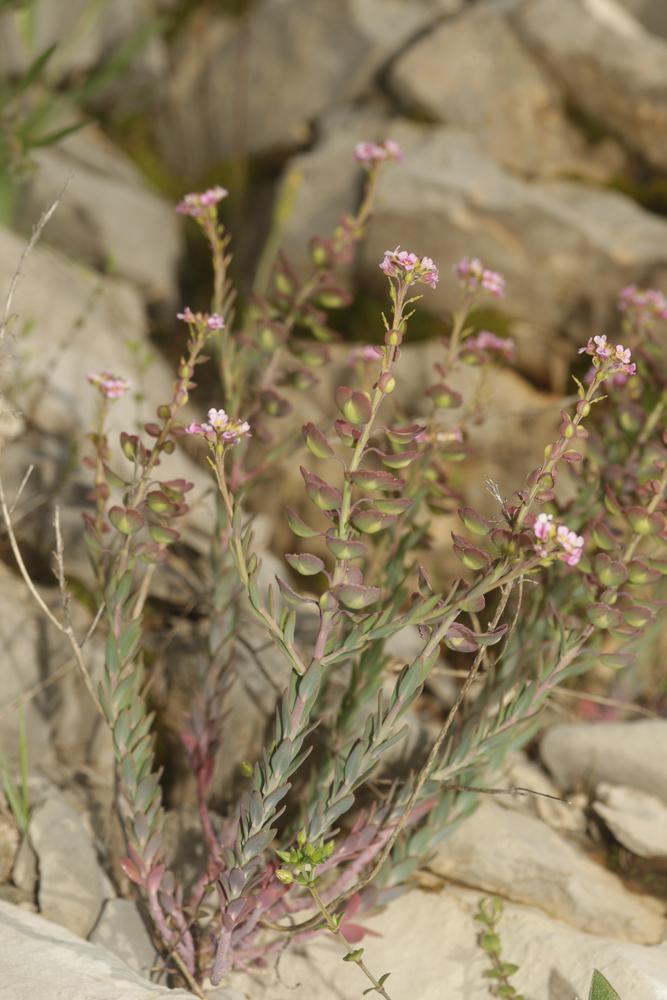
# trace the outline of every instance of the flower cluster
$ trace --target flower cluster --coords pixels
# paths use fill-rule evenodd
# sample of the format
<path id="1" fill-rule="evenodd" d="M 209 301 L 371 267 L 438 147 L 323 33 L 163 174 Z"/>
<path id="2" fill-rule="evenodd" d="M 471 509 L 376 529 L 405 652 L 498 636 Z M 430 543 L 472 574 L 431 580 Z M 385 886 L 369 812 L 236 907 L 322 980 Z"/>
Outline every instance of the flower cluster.
<path id="1" fill-rule="evenodd" d="M 177 314 L 177 318 L 191 325 L 197 326 L 200 330 L 204 329 L 211 332 L 222 330 L 225 326 L 225 321 L 223 317 L 216 313 L 210 314 L 198 312 L 193 312 L 188 306 L 183 311 Z"/>
<path id="2" fill-rule="evenodd" d="M 490 331 L 482 330 L 477 335 L 466 340 L 465 345 L 467 348 L 488 353 L 495 353 L 503 355 L 508 360 L 514 359 L 515 345 L 512 339 L 499 337 Z"/>
<path id="3" fill-rule="evenodd" d="M 216 186 L 201 193 L 188 193 L 177 205 L 176 210 L 179 214 L 186 215 L 196 218 L 200 217 L 206 214 L 209 209 L 228 196 L 228 191 L 224 188 L 220 186 Z"/>
<path id="4" fill-rule="evenodd" d="M 585 353 L 593 358 L 593 366 L 606 375 L 615 375 L 619 374 L 632 375 L 636 374 L 636 366 L 631 360 L 631 352 L 629 348 L 625 348 L 620 344 L 615 345 L 608 344 L 606 335 L 598 335 L 589 339 L 585 347 L 579 349 L 579 353 Z"/>
<path id="5" fill-rule="evenodd" d="M 98 389 L 101 394 L 108 399 L 116 399 L 122 397 L 130 388 L 130 383 L 121 377 L 115 375 L 107 371 L 93 373 L 88 373 L 86 376 L 87 381 Z"/>
<path id="6" fill-rule="evenodd" d="M 641 289 L 632 284 L 622 289 L 618 297 L 618 307 L 620 311 L 627 314 L 641 324 L 658 319 L 663 320 L 667 319 L 667 300 L 661 291 L 653 289 Z"/>
<path id="7" fill-rule="evenodd" d="M 416 254 L 406 251 L 401 251 L 399 246 L 392 251 L 385 251 L 383 260 L 379 264 L 380 269 L 390 278 L 397 277 L 407 284 L 420 283 L 428 284 L 431 288 L 436 288 L 439 278 L 438 268 L 430 257 L 419 258 Z"/>
<path id="8" fill-rule="evenodd" d="M 380 144 L 369 142 L 361 142 L 356 145 L 355 150 L 355 159 L 369 169 L 374 166 L 388 160 L 393 161 L 401 161 L 403 157 L 399 144 L 393 140 L 389 139 Z"/>
<path id="9" fill-rule="evenodd" d="M 555 556 L 569 566 L 576 566 L 580 559 L 583 551 L 584 539 L 566 526 L 555 524 L 551 514 L 542 513 L 536 518 L 533 528 L 534 533 L 539 542 L 544 543 L 536 547 L 538 555 L 545 557 Z M 552 549 L 545 543 L 551 543 L 557 547 Z"/>
<path id="10" fill-rule="evenodd" d="M 502 298 L 505 293 L 505 280 L 502 275 L 484 267 L 481 261 L 477 258 L 469 258 L 465 257 L 455 267 L 456 275 L 461 285 L 469 291 L 485 290 L 497 298 Z"/>
<path id="11" fill-rule="evenodd" d="M 347 365 L 352 366 L 359 364 L 370 364 L 374 363 L 383 357 L 383 351 L 381 347 L 373 345 L 366 345 L 353 348 L 350 352 L 347 359 Z"/>
<path id="12" fill-rule="evenodd" d="M 208 441 L 214 444 L 226 446 L 234 446 L 244 437 L 250 435 L 250 426 L 247 421 L 232 420 L 223 409 L 210 408 L 208 412 L 208 421 L 203 423 L 191 423 L 186 429 L 187 433 L 204 437 Z"/>

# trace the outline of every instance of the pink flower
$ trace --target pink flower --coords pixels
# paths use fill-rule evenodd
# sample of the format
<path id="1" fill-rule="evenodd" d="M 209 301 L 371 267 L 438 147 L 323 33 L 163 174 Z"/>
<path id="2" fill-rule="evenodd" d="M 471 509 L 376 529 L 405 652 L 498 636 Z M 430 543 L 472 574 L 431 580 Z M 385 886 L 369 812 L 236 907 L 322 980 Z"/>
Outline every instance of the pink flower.
<path id="1" fill-rule="evenodd" d="M 223 409 L 210 408 L 207 415 L 209 421 L 201 423 L 191 423 L 185 430 L 189 434 L 202 436 L 208 441 L 214 444 L 229 444 L 233 446 L 239 443 L 242 438 L 250 434 L 250 426 L 247 421 L 232 420 Z"/>
<path id="2" fill-rule="evenodd" d="M 631 360 L 631 350 L 618 343 L 614 348 L 608 343 L 605 335 L 591 337 L 585 346 L 579 349 L 579 353 L 585 353 L 592 357 L 594 367 L 606 378 L 621 374 L 627 376 L 636 374 L 636 366 Z"/>
<path id="3" fill-rule="evenodd" d="M 464 258 L 455 266 L 455 272 L 459 281 L 463 287 L 470 291 L 484 290 L 498 298 L 502 298 L 505 293 L 505 279 L 499 273 L 486 268 L 478 258 Z"/>
<path id="4" fill-rule="evenodd" d="M 515 348 L 514 341 L 508 338 L 502 338 L 489 331 L 484 330 L 479 332 L 476 336 L 469 339 L 464 343 L 466 347 L 486 352 L 503 354 L 508 359 L 514 358 Z"/>
<path id="5" fill-rule="evenodd" d="M 193 312 L 189 307 L 185 307 L 183 311 L 177 314 L 177 318 L 191 325 L 195 325 L 201 329 L 205 329 L 211 332 L 224 329 L 225 325 L 225 321 L 223 317 L 216 313 L 210 314 L 198 312 Z"/>
<path id="6" fill-rule="evenodd" d="M 653 289 L 640 289 L 634 284 L 626 286 L 619 294 L 618 301 L 618 307 L 621 312 L 628 313 L 641 322 L 657 319 L 663 320 L 667 319 L 667 300 L 661 291 Z"/>
<path id="7" fill-rule="evenodd" d="M 367 345 L 354 348 L 350 353 L 347 360 L 348 365 L 354 365 L 358 363 L 365 363 L 370 364 L 382 358 L 383 352 L 380 347 L 372 345 Z"/>
<path id="8" fill-rule="evenodd" d="M 212 208 L 222 200 L 228 196 L 228 191 L 220 186 L 216 186 L 200 193 L 189 193 L 176 205 L 176 210 L 179 214 L 188 215 L 195 218 L 201 217 L 207 213 L 207 209 Z"/>
<path id="9" fill-rule="evenodd" d="M 579 561 L 583 551 L 584 541 L 583 537 L 579 536 L 573 531 L 569 530 L 565 525 L 559 525 L 556 532 L 556 542 L 564 551 L 557 557 L 570 566 L 575 566 Z"/>
<path id="10" fill-rule="evenodd" d="M 97 388 L 102 395 L 109 399 L 114 399 L 122 397 L 130 388 L 130 383 L 124 379 L 107 371 L 103 371 L 96 373 L 87 373 L 86 378 L 89 383 Z"/>
<path id="11" fill-rule="evenodd" d="M 537 554 L 542 558 L 549 559 L 554 557 L 572 567 L 577 565 L 581 558 L 584 545 L 584 539 L 563 525 L 558 525 L 554 523 L 553 515 L 542 513 L 534 520 L 533 531 L 536 537 L 542 544 L 536 547 Z"/>
<path id="12" fill-rule="evenodd" d="M 403 160 L 403 153 L 397 141 L 388 138 L 384 143 L 384 148 L 388 158 L 395 161 L 399 162 Z"/>
<path id="13" fill-rule="evenodd" d="M 403 280 L 406 284 L 423 283 L 435 289 L 439 279 L 438 268 L 430 257 L 419 258 L 416 254 L 406 251 L 401 251 L 399 246 L 392 251 L 385 251 L 383 260 L 379 264 L 380 268 L 388 277 Z"/>
<path id="14" fill-rule="evenodd" d="M 398 143 L 390 139 L 381 144 L 369 142 L 361 142 L 356 145 L 354 154 L 357 161 L 369 169 L 378 164 L 388 160 L 399 161 L 404 157 Z"/>
<path id="15" fill-rule="evenodd" d="M 533 529 L 536 538 L 541 541 L 549 540 L 552 530 L 553 515 L 541 513 L 536 519 Z"/>

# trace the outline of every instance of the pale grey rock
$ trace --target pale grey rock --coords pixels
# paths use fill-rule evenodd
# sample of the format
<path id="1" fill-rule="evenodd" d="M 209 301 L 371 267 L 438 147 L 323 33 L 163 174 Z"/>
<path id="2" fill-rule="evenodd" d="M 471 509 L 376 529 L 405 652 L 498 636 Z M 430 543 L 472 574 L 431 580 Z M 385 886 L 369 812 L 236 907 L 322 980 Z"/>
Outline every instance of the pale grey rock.
<path id="1" fill-rule="evenodd" d="M 26 30 L 25 21 L 17 10 L 5 10 L 0 17 L 0 64 L 5 72 L 17 76 L 23 74 L 33 59 L 54 43 L 58 48 L 47 66 L 46 79 L 52 83 L 57 83 L 65 78 L 92 71 L 113 50 L 137 32 L 156 11 L 155 0 L 114 0 L 113 5 L 101 5 L 92 11 L 88 0 L 70 0 L 65 4 L 55 4 L 48 0 L 36 0 L 31 7 L 30 31 Z M 149 38 L 144 51 L 139 53 L 140 59 L 144 64 L 154 58 L 153 42 Z"/>
<path id="2" fill-rule="evenodd" d="M 109 899 L 104 905 L 100 917 L 89 937 L 91 943 L 102 946 L 122 960 L 127 966 L 146 978 L 150 977 L 158 956 L 152 941 L 135 903 L 130 900 L 118 899 Z"/>
<path id="3" fill-rule="evenodd" d="M 592 328 L 607 328 L 611 304 L 620 287 L 631 280 L 646 281 L 667 257 L 667 223 L 645 211 L 623 195 L 571 182 L 531 183 L 511 175 L 484 153 L 472 136 L 442 127 L 422 127 L 406 124 L 393 127 L 393 136 L 405 147 L 405 162 L 384 173 L 379 186 L 377 204 L 360 263 L 366 283 L 383 295 L 386 287 L 378 265 L 385 249 L 401 244 L 433 258 L 440 266 L 440 283 L 423 297 L 422 307 L 438 312 L 455 308 L 461 296 L 452 268 L 463 256 L 478 256 L 488 266 L 505 274 L 508 294 L 501 302 L 488 298 L 485 305 L 520 325 L 521 337 L 517 343 L 519 368 L 542 379 L 553 371 L 561 377 L 564 363 L 571 364 L 572 347 L 586 341 Z"/>
<path id="4" fill-rule="evenodd" d="M 180 250 L 180 223 L 173 206 L 151 189 L 135 166 L 95 126 L 88 126 L 55 147 L 35 151 L 33 158 L 37 167 L 20 187 L 15 222 L 18 227 L 29 232 L 47 206 L 51 204 L 69 183 L 58 209 L 44 232 L 44 242 L 56 247 L 83 264 L 133 281 L 148 299 L 173 301 L 177 290 L 177 267 Z"/>
<path id="5" fill-rule="evenodd" d="M 492 1000 L 488 980 L 484 976 L 488 963 L 477 942 L 479 924 L 473 919 L 482 894 L 447 885 L 441 892 L 414 891 L 402 896 L 376 917 L 364 918 L 364 923 L 382 936 L 364 938 L 364 960 L 374 972 L 391 972 L 388 984 L 392 997 L 425 1000 Z M 537 911 L 520 905 L 507 904 L 500 922 L 503 958 L 520 966 L 512 981 L 523 996 L 544 1000 L 570 1000 L 587 997 L 593 968 L 600 968 L 625 1000 L 664 1000 L 667 995 L 667 948 L 664 944 L 648 947 L 609 940 L 576 930 Z M 321 935 L 298 952 L 286 950 L 281 959 L 278 975 L 273 969 L 253 975 L 233 975 L 229 985 L 245 1000 L 340 1000 L 359 994 L 359 971 L 340 961 L 340 949 Z M 570 992 L 555 992 L 564 983 Z"/>
<path id="6" fill-rule="evenodd" d="M 549 778 L 543 769 L 533 762 L 520 750 L 509 755 L 504 764 L 500 775 L 494 778 L 495 785 L 527 790 L 517 795 L 504 797 L 502 804 L 537 817 L 554 829 L 563 833 L 583 833 L 586 828 L 586 818 L 584 812 L 587 801 L 586 797 L 578 796 L 566 798 L 561 796 L 557 787 Z"/>
<path id="7" fill-rule="evenodd" d="M 665 931 L 662 906 L 657 900 L 632 894 L 625 889 L 620 879 L 593 862 L 560 835 L 536 818 L 503 807 L 487 799 L 444 843 L 430 864 L 430 869 L 438 874 L 537 908 L 571 925 L 591 933 L 647 944 L 660 942 Z"/>
<path id="8" fill-rule="evenodd" d="M 80 817 L 55 789 L 50 792 L 45 800 L 33 810 L 29 830 L 31 843 L 38 857 L 39 877 L 38 904 L 44 917 L 83 937 L 89 934 L 97 922 L 104 899 L 104 879 L 96 854 Z"/>
<path id="9" fill-rule="evenodd" d="M 8 878 L 14 866 L 19 847 L 19 832 L 4 798 L 0 791 L 0 883 L 5 882 Z"/>
<path id="10" fill-rule="evenodd" d="M 587 113 L 602 122 L 628 146 L 659 169 L 667 167 L 667 43 L 646 31 L 616 0 L 558 0 L 557 5 L 550 0 L 525 0 L 515 15 L 515 23 L 526 42 L 542 59 L 567 90 L 572 100 Z"/>
<path id="11" fill-rule="evenodd" d="M 100 1000 L 173 1000 L 193 1000 L 193 994 L 180 989 L 172 990 L 151 982 L 140 976 L 115 955 L 102 947 L 83 940 L 56 924 L 7 904 L 0 902 L 0 1000 Z"/>
<path id="12" fill-rule="evenodd" d="M 663 0 L 619 0 L 632 16 L 636 18 L 647 30 L 663 38 L 667 38 L 667 6 Z"/>
<path id="13" fill-rule="evenodd" d="M 129 467 L 118 446 L 119 433 L 155 419 L 155 408 L 172 398 L 174 374 L 167 362 L 151 348 L 143 303 L 139 292 L 124 280 L 97 275 L 50 248 L 38 245 L 27 258 L 13 304 L 15 319 L 6 343 L 6 356 L 0 366 L 0 385 L 10 409 L 43 434 L 56 435 L 87 452 L 85 436 L 95 424 L 99 396 L 86 380 L 87 372 L 109 370 L 129 380 L 133 388 L 110 408 L 108 427 L 112 457 L 119 470 Z M 161 472 L 165 479 L 184 476 L 195 483 L 197 498 L 183 527 L 193 544 L 206 551 L 213 521 L 212 487 L 203 461 L 196 461 L 180 450 L 162 459 Z M 7 288 L 24 248 L 24 240 L 8 230 L 0 230 L 0 288 Z M 63 512 L 65 551 L 74 551 L 81 524 L 78 511 Z M 23 443 L 15 436 L 11 468 L 19 483 L 28 463 L 19 461 Z M 56 467 L 62 475 L 61 459 L 72 452 L 54 442 L 44 442 L 43 449 L 58 452 Z M 195 411 L 183 410 L 185 422 L 195 417 Z M 146 362 L 146 370 L 139 370 L 139 359 Z M 88 490 L 80 489 L 79 504 Z M 38 434 L 34 447 L 43 447 Z"/>
<path id="14" fill-rule="evenodd" d="M 31 602 L 26 588 L 8 568 L 0 563 L 0 604 L 3 610 L 0 619 L 0 751 L 13 767 L 18 762 L 19 742 L 18 704 L 22 701 L 30 761 L 41 760 L 49 752 L 50 712 L 53 702 L 51 691 L 35 692 L 35 688 L 48 677 L 51 671 L 62 664 L 63 648 L 58 642 L 49 626 Z"/>
<path id="15" fill-rule="evenodd" d="M 38 876 L 37 857 L 27 836 L 23 836 L 16 854 L 12 871 L 12 881 L 16 887 L 27 895 L 34 897 L 38 882 Z"/>
<path id="16" fill-rule="evenodd" d="M 295 192 L 287 220 L 282 233 L 281 245 L 291 264 L 300 276 L 305 277 L 312 269 L 309 247 L 310 238 L 316 235 L 326 238 L 330 236 L 344 214 L 352 214 L 357 210 L 363 184 L 363 171 L 354 158 L 354 146 L 361 141 L 381 141 L 392 136 L 392 120 L 379 108 L 352 112 L 347 109 L 332 113 L 323 122 L 323 133 L 314 149 L 290 158 L 280 183 L 276 199 L 284 198 L 291 187 Z M 339 270 L 348 278 L 352 267 Z"/>
<path id="17" fill-rule="evenodd" d="M 500 162 L 530 174 L 591 173 L 596 169 L 596 156 L 587 150 L 584 138 L 567 119 L 563 110 L 562 93 L 553 79 L 522 44 L 511 25 L 502 6 L 478 5 L 453 21 L 445 21 L 402 53 L 391 67 L 390 80 L 394 94 L 404 107 L 439 122 L 474 133 L 482 148 Z M 597 168 L 604 177 L 611 167 L 598 162 Z"/>
<path id="18" fill-rule="evenodd" d="M 261 0 L 241 22 L 197 12 L 183 28 L 173 54 L 174 71 L 168 79 L 164 107 L 156 122 L 157 139 L 166 161 L 186 174 L 195 174 L 231 158 L 282 153 L 304 146 L 311 136 L 312 123 L 329 110 L 355 98 L 368 89 L 378 71 L 402 45 L 442 14 L 435 4 L 397 0 L 308 0 Z"/>
<path id="19" fill-rule="evenodd" d="M 594 790 L 600 782 L 619 784 L 647 792 L 667 804 L 667 775 L 663 763 L 667 756 L 667 720 L 658 719 L 625 722 L 570 724 L 554 726 L 547 730 L 540 743 L 540 756 L 559 787 L 566 791 L 579 788 Z"/>
<path id="20" fill-rule="evenodd" d="M 640 857 L 657 858 L 667 858 L 667 805 L 654 796 L 639 790 L 622 786 L 603 783 L 598 784 L 593 809 L 604 821 L 618 842 Z"/>

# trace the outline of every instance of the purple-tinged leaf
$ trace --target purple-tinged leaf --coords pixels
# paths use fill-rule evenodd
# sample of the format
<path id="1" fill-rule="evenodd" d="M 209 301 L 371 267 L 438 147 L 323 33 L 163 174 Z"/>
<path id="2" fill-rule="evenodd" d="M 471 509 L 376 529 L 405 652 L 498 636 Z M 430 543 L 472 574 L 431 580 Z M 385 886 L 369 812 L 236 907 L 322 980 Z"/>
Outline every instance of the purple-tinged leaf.
<path id="1" fill-rule="evenodd" d="M 317 556 L 307 553 L 294 553 L 285 555 L 285 559 L 291 567 L 303 576 L 313 576 L 325 570 L 325 563 Z"/>
<path id="2" fill-rule="evenodd" d="M 108 516 L 113 526 L 121 533 L 125 535 L 131 535 L 137 532 L 144 526 L 145 520 L 141 512 L 137 509 L 115 506 L 109 510 Z"/>
<path id="3" fill-rule="evenodd" d="M 328 443 L 324 434 L 312 423 L 306 423 L 303 427 L 303 436 L 307 447 L 312 454 L 316 457 L 322 459 L 330 458 L 334 456 L 334 452 Z"/>
<path id="4" fill-rule="evenodd" d="M 341 603 L 351 610 L 360 610 L 369 606 L 377 601 L 380 596 L 380 590 L 376 587 L 369 587 L 351 584 L 342 584 L 331 590 Z"/>
<path id="5" fill-rule="evenodd" d="M 420 452 L 415 449 L 410 451 L 398 452 L 393 454 L 385 453 L 379 453 L 382 464 L 391 469 L 402 469 L 408 466 L 415 458 L 419 457 Z"/>
<path id="6" fill-rule="evenodd" d="M 355 512 L 352 516 L 352 522 L 357 529 L 363 533 L 368 534 L 373 534 L 385 529 L 395 520 L 389 515 L 384 514 L 374 508 L 368 508 Z"/>
<path id="7" fill-rule="evenodd" d="M 307 493 L 310 499 L 319 509 L 327 511 L 340 509 L 342 498 L 340 491 L 330 486 L 318 476 L 301 467 L 301 473 L 304 479 Z"/>
<path id="8" fill-rule="evenodd" d="M 362 489 L 369 491 L 387 491 L 400 489 L 405 485 L 404 481 L 387 472 L 366 470 L 359 470 L 350 474 L 351 481 Z"/>
<path id="9" fill-rule="evenodd" d="M 311 528 L 307 524 L 292 508 L 287 507 L 286 512 L 288 523 L 293 533 L 299 537 L 310 538 L 319 536 L 322 533 Z"/>
<path id="10" fill-rule="evenodd" d="M 458 513 L 464 525 L 472 534 L 482 536 L 489 534 L 490 525 L 488 520 L 481 515 L 470 506 L 459 508 Z"/>
<path id="11" fill-rule="evenodd" d="M 457 408 L 461 406 L 462 402 L 462 398 L 461 394 L 443 384 L 437 384 L 431 386 L 427 391 L 427 395 L 432 398 L 436 407 L 443 409 Z"/>
<path id="12" fill-rule="evenodd" d="M 368 423 L 371 417 L 372 411 L 371 400 L 368 393 L 350 389 L 344 385 L 336 389 L 335 396 L 336 402 L 346 420 L 355 425 L 363 425 Z"/>
<path id="13" fill-rule="evenodd" d="M 339 538 L 332 534 L 327 534 L 326 539 L 327 546 L 337 559 L 347 560 L 359 558 L 365 555 L 368 549 L 366 544 L 359 541 Z"/>

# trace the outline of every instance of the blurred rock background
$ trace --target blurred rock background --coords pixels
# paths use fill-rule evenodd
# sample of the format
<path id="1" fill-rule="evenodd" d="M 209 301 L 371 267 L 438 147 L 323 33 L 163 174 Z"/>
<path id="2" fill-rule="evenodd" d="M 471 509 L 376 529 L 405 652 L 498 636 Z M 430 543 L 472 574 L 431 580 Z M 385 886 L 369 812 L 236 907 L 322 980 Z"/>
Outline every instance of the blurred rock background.
<path id="1" fill-rule="evenodd" d="M 577 347 L 594 333 L 617 334 L 616 294 L 629 281 L 667 291 L 667 0 L 214 0 L 12 0 L 0 4 L 0 299 L 4 295 L 33 224 L 68 184 L 57 210 L 28 261 L 11 310 L 17 315 L 0 364 L 0 460 L 8 494 L 14 495 L 28 466 L 36 466 L 17 512 L 17 532 L 36 580 L 54 606 L 58 600 L 51 568 L 53 505 L 61 504 L 70 579 L 85 598 L 87 568 L 78 548 L 87 485 L 79 464 L 95 406 L 84 373 L 110 366 L 132 380 L 136 392 L 114 408 L 115 430 L 145 421 L 168 393 L 181 341 L 174 313 L 185 304 L 205 309 L 209 293 L 209 264 L 198 236 L 173 210 L 185 192 L 220 183 L 231 191 L 222 212 L 233 237 L 233 273 L 243 299 L 249 289 L 278 204 L 290 192 L 292 210 L 279 237 L 297 272 L 307 267 L 309 237 L 328 233 L 360 201 L 361 173 L 351 154 L 356 141 L 395 138 L 406 158 L 383 177 L 368 240 L 344 275 L 356 305 L 330 317 L 343 336 L 315 407 L 326 410 L 352 344 L 378 340 L 386 284 L 377 266 L 383 251 L 399 243 L 438 262 L 443 280 L 420 304 L 403 357 L 402 400 L 416 411 L 457 297 L 452 266 L 466 254 L 507 276 L 508 297 L 475 315 L 476 324 L 516 341 L 516 366 L 500 369 L 481 387 L 479 369 L 466 373 L 467 391 L 484 400 L 458 484 L 473 505 L 490 505 L 482 483 L 492 477 L 509 494 L 540 456 L 568 392 Z M 61 787 L 76 770 L 82 785 L 107 807 L 110 788 L 99 788 L 100 774 L 111 774 L 110 749 L 64 650 L 40 619 L 17 577 L 5 536 L 0 532 L 0 751 L 16 759 L 19 703 L 24 701 L 31 752 Z M 200 584 L 212 509 L 206 473 L 186 455 L 179 455 L 178 470 L 196 482 L 199 495 L 180 550 L 152 594 L 156 611 L 154 662 L 168 664 L 154 681 L 153 696 L 174 724 L 160 736 L 167 756 L 196 671 L 198 636 L 178 618 Z M 234 759 L 221 762 L 220 779 L 230 779 L 239 759 L 255 754 L 273 697 L 249 656 L 244 679 L 230 697 Z M 282 512 L 301 484 L 287 475 L 263 501 L 261 523 L 268 568 L 289 543 Z M 87 935 L 104 904 L 110 925 L 96 939 L 109 941 L 114 894 L 100 873 L 93 896 L 59 922 Z M 600 917 L 598 933 L 651 945 L 661 935 L 661 920 L 649 906 L 633 932 Z M 22 845 L 8 898 L 35 909 L 35 860 Z M 68 851 L 70 812 L 85 796 L 69 789 L 63 801 L 40 785 L 34 799 L 59 812 L 41 827 L 65 823 L 63 852 Z M 578 948 L 592 916 L 558 888 L 548 913 L 559 918 L 574 908 Z M 635 696 L 664 659 L 664 639 L 654 638 L 627 697 Z M 544 759 L 562 791 L 581 790 L 582 774 L 562 776 L 568 741 Z M 510 813 L 505 822 L 539 846 L 541 819 Z M 615 831 L 623 804 L 606 790 L 596 808 Z M 502 882 L 467 880 L 476 889 L 503 891 L 515 881 L 510 859 Z M 468 858 L 453 854 L 445 872 L 465 883 Z M 175 766 L 168 797 L 187 800 L 186 779 Z M 192 414 L 217 401 L 213 381 L 203 384 Z M 565 852 L 548 879 L 559 887 L 574 863 Z M 554 965 L 569 982 L 570 930 Z M 615 884 L 599 913 L 623 912 Z M 434 553 L 446 551 L 451 526 L 444 518 Z M 660 996 L 659 986 L 643 980 L 636 1000 Z M 94 812 L 86 843 L 102 844 Z M 146 973 L 152 959 L 149 941 L 140 960 L 136 970 Z M 519 907 L 536 902 L 528 893 L 511 896 Z M 544 976 L 532 983 L 542 997 L 548 987 Z M 472 909 L 466 895 L 446 905 Z M 667 980 L 665 950 L 655 966 Z M 571 999 L 567 986 L 549 1000 Z M 523 927 L 520 908 L 509 919 Z M 50 915 L 58 920 L 58 890 Z M 662 677 L 655 696 L 665 701 Z"/>

